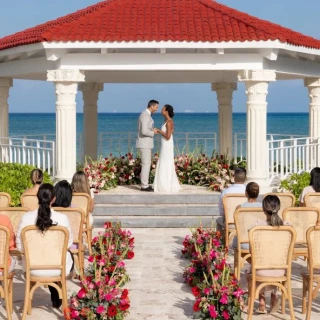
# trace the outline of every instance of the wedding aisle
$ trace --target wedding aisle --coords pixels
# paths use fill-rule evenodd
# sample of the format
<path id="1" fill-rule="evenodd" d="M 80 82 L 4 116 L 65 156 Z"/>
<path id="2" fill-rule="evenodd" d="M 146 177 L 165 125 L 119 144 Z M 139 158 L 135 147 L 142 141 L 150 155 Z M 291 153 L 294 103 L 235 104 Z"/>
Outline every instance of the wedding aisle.
<path id="1" fill-rule="evenodd" d="M 131 230 L 135 240 L 134 259 L 125 261 L 127 270 L 131 280 L 125 287 L 129 290 L 129 296 L 131 301 L 130 314 L 125 320 L 182 320 L 193 319 L 193 306 L 195 299 L 191 292 L 191 288 L 184 284 L 182 276 L 184 268 L 190 261 L 181 257 L 181 245 L 185 235 L 190 234 L 190 230 L 186 228 L 136 228 Z M 50 297 L 48 289 L 42 288 L 36 290 L 32 306 L 32 315 L 26 319 L 46 319 L 51 320 L 64 318 L 61 312 L 51 307 Z M 295 314 L 297 320 L 304 320 L 306 316 L 301 314 L 301 298 L 302 292 L 301 271 L 305 270 L 306 264 L 302 259 L 293 262 L 293 273 L 292 282 Z M 25 286 L 22 269 L 18 266 L 14 280 L 13 293 L 14 312 L 13 310 L 12 320 L 20 319 L 23 306 L 24 290 Z M 254 315 L 253 320 L 288 320 L 291 316 L 278 313 L 274 316 L 270 315 Z M 312 320 L 319 320 L 320 308 L 320 294 L 313 302 L 313 311 Z M 79 290 L 79 280 L 68 280 L 68 296 Z M 1 305 L 0 310 L 0 319 L 5 319 L 5 310 Z M 103 229 L 93 229 L 95 235 Z M 229 256 L 229 263 L 233 262 L 233 257 Z M 243 320 L 248 319 L 244 313 Z"/>

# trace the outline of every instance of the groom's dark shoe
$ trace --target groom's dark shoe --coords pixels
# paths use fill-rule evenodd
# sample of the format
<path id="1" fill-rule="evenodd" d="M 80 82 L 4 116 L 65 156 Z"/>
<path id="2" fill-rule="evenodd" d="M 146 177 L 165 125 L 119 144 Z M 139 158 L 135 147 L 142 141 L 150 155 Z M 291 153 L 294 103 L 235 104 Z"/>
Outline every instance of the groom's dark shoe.
<path id="1" fill-rule="evenodd" d="M 153 188 L 149 186 L 150 187 L 145 188 L 141 188 L 141 191 L 152 192 L 155 190 Z"/>

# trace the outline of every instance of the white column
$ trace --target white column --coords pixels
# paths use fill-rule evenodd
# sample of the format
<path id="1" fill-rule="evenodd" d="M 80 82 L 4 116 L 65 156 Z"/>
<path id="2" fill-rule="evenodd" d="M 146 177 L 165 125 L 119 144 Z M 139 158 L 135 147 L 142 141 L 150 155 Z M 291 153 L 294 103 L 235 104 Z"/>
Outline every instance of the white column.
<path id="1" fill-rule="evenodd" d="M 8 104 L 9 92 L 10 88 L 13 86 L 13 82 L 11 78 L 0 78 L 0 137 L 8 137 L 9 135 L 9 130 L 8 126 L 9 122 L 9 108 Z"/>
<path id="2" fill-rule="evenodd" d="M 269 175 L 267 147 L 267 103 L 266 99 L 268 92 L 268 83 L 276 80 L 276 72 L 269 70 L 245 70 L 238 73 L 238 79 L 240 81 L 245 82 L 247 98 L 247 177 L 249 181 L 254 181 L 263 186 L 267 186 Z"/>
<path id="3" fill-rule="evenodd" d="M 231 158 L 232 154 L 232 107 L 233 91 L 237 90 L 237 83 L 232 83 L 221 82 L 217 83 L 212 83 L 212 91 L 216 91 L 217 95 L 218 105 L 218 109 L 219 143 L 219 153 L 223 155 L 227 155 Z"/>
<path id="4" fill-rule="evenodd" d="M 104 85 L 100 83 L 81 83 L 78 90 L 82 91 L 84 104 L 83 109 L 83 128 L 84 156 L 88 156 L 94 160 L 97 158 L 97 150 L 98 118 L 98 100 L 99 92 L 103 90 Z"/>
<path id="5" fill-rule="evenodd" d="M 47 76 L 47 80 L 55 83 L 56 101 L 56 178 L 57 180 L 61 180 L 65 179 L 71 181 L 72 177 L 76 170 L 76 96 L 78 83 L 85 80 L 84 72 L 77 70 L 49 70 Z"/>
<path id="6" fill-rule="evenodd" d="M 312 137 L 320 137 L 320 79 L 318 78 L 306 78 L 304 81 L 306 87 L 308 88 L 310 101 L 309 108 L 309 136 Z"/>

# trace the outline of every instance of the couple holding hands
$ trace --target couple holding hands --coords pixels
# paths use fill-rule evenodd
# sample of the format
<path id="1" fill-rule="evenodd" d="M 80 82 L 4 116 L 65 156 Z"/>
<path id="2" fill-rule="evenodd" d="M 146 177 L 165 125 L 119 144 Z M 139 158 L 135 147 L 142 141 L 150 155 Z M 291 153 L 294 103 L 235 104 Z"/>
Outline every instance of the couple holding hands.
<path id="1" fill-rule="evenodd" d="M 136 143 L 136 148 L 140 150 L 141 156 L 141 191 L 171 193 L 177 192 L 181 189 L 179 181 L 176 174 L 174 160 L 174 148 L 173 139 L 174 123 L 172 119 L 174 115 L 173 107 L 167 104 L 163 106 L 161 113 L 164 118 L 164 122 L 160 129 L 154 128 L 154 122 L 151 116 L 158 110 L 159 102 L 155 100 L 150 100 L 146 109 L 140 114 L 138 124 L 138 135 Z M 149 177 L 151 162 L 152 150 L 154 146 L 154 134 L 161 134 L 161 142 L 160 153 L 156 168 L 156 172 L 153 187 L 149 186 Z"/>

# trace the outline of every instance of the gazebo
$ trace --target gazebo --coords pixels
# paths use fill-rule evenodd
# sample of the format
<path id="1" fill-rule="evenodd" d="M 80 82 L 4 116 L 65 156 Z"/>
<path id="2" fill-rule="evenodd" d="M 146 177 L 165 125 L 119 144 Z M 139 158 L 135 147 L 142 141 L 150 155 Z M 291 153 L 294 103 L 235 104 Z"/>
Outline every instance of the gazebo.
<path id="1" fill-rule="evenodd" d="M 0 39 L 0 137 L 8 137 L 8 95 L 14 79 L 27 79 L 53 82 L 56 94 L 56 179 L 71 179 L 76 167 L 76 106 L 75 97 L 78 90 L 82 91 L 84 103 L 84 153 L 95 159 L 97 155 L 97 122 L 98 95 L 105 83 L 209 83 L 217 94 L 219 117 L 219 144 L 221 153 L 232 153 L 232 97 L 239 81 L 245 83 L 247 96 L 247 164 L 248 178 L 263 185 L 267 184 L 268 178 L 266 124 L 268 84 L 273 81 L 301 79 L 309 90 L 310 104 L 310 137 L 320 137 L 320 41 L 273 23 L 256 18 L 211 0 L 107 0 L 57 19 Z"/>

